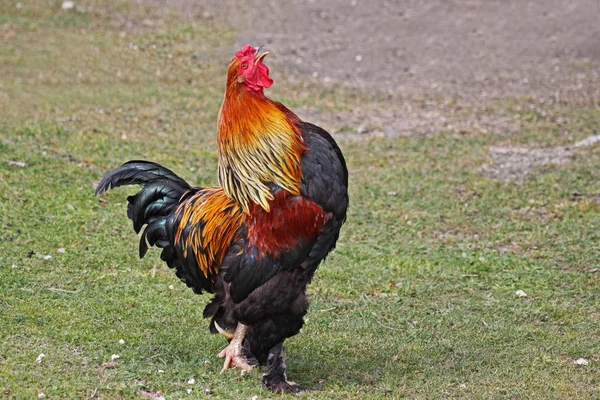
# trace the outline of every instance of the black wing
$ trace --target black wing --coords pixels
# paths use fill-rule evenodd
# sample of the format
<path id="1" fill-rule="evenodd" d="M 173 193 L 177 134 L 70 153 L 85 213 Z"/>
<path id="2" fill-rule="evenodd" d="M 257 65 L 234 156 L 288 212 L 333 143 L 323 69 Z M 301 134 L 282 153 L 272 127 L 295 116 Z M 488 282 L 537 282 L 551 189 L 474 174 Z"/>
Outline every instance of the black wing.
<path id="1" fill-rule="evenodd" d="M 303 181 L 301 187 L 302 194 L 320 206 L 329 216 L 328 222 L 322 227 L 319 235 L 307 258 L 303 263 L 304 267 L 314 272 L 319 264 L 335 246 L 341 227 L 345 221 L 349 203 L 348 190 L 348 172 L 345 160 L 338 145 L 328 132 L 318 126 L 305 122 L 301 128 L 304 134 L 305 142 L 309 150 L 302 159 Z"/>

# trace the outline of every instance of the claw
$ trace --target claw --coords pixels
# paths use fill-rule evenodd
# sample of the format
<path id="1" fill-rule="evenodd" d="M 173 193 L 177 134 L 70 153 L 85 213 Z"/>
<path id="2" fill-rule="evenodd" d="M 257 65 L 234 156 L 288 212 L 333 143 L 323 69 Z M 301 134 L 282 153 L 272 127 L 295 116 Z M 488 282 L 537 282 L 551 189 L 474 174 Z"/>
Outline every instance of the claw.
<path id="1" fill-rule="evenodd" d="M 285 380 L 278 383 L 274 384 L 267 382 L 262 381 L 266 388 L 276 393 L 280 393 L 281 394 L 285 393 L 292 394 L 298 396 L 299 392 L 306 391 L 311 391 L 312 389 L 305 388 L 299 385 L 292 381 Z"/>
<path id="2" fill-rule="evenodd" d="M 215 327 L 219 333 L 220 334 L 226 338 L 229 339 L 233 339 L 234 335 L 233 333 L 227 331 L 218 325 L 219 324 L 215 321 L 214 323 Z"/>
<path id="3" fill-rule="evenodd" d="M 220 358 L 225 358 L 224 364 L 220 373 L 222 374 L 225 370 L 232 366 L 240 367 L 244 371 L 251 371 L 254 367 L 248 363 L 242 353 L 242 343 L 247 331 L 247 327 L 239 322 L 237 327 L 228 346 L 217 355 Z M 220 332 L 219 328 L 216 329 Z"/>

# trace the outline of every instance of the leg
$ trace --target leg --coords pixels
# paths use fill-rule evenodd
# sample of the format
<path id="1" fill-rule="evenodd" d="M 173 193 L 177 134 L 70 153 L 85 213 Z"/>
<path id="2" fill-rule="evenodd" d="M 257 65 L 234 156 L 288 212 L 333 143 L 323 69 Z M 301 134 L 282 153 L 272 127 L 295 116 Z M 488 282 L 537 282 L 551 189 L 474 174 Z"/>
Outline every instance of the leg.
<path id="1" fill-rule="evenodd" d="M 256 359 L 260 365 L 268 365 L 268 360 L 273 350 L 278 344 L 282 344 L 286 339 L 297 334 L 300 330 L 304 322 L 303 315 L 296 315 L 288 313 L 270 317 L 249 326 L 244 344 L 244 354 L 250 355 Z"/>
<path id="2" fill-rule="evenodd" d="M 286 373 L 285 350 L 283 343 L 285 339 L 298 333 L 303 324 L 303 314 L 297 315 L 288 313 L 276 316 L 262 321 L 249 327 L 247 334 L 246 341 L 244 342 L 245 354 L 252 354 L 261 365 L 266 365 L 268 371 L 264 374 L 262 379 L 264 387 L 276 393 L 296 393 L 305 389 L 293 382 L 288 381 Z"/>
<path id="3" fill-rule="evenodd" d="M 305 389 L 295 383 L 296 382 L 287 381 L 285 357 L 285 350 L 283 343 L 279 343 L 270 350 L 267 361 L 268 372 L 262 377 L 263 384 L 267 389 L 277 393 L 290 393 L 295 394 Z"/>
<path id="4" fill-rule="evenodd" d="M 218 358 L 225 358 L 224 366 L 220 373 L 222 373 L 231 366 L 236 366 L 245 371 L 250 371 L 254 367 L 248 363 L 242 352 L 242 343 L 246 335 L 248 327 L 240 323 L 239 323 L 228 346 L 218 354 Z"/>

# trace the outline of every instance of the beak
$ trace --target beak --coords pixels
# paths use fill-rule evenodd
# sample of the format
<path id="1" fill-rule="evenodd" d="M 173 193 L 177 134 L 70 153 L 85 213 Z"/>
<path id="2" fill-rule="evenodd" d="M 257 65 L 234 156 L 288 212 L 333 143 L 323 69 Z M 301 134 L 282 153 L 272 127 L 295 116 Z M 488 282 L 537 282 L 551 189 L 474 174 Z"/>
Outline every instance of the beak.
<path id="1" fill-rule="evenodd" d="M 261 50 L 263 46 L 260 46 L 256 48 L 257 50 L 256 54 L 258 55 L 255 60 L 255 65 L 260 61 L 271 52 L 268 51 L 265 51 L 265 52 L 259 55 L 258 54 L 260 50 Z"/>

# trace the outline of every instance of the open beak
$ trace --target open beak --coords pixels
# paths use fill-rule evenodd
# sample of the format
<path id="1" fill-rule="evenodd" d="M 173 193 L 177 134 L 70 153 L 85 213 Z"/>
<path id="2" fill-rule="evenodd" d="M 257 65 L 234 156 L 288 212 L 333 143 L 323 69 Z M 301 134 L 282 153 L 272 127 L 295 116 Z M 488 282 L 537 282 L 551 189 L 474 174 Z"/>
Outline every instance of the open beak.
<path id="1" fill-rule="evenodd" d="M 269 54 L 269 51 L 265 51 L 265 52 L 257 56 L 255 60 L 255 65 L 260 61 L 266 56 Z M 262 47 L 261 45 L 258 49 L 257 47 L 257 55 Z"/>

